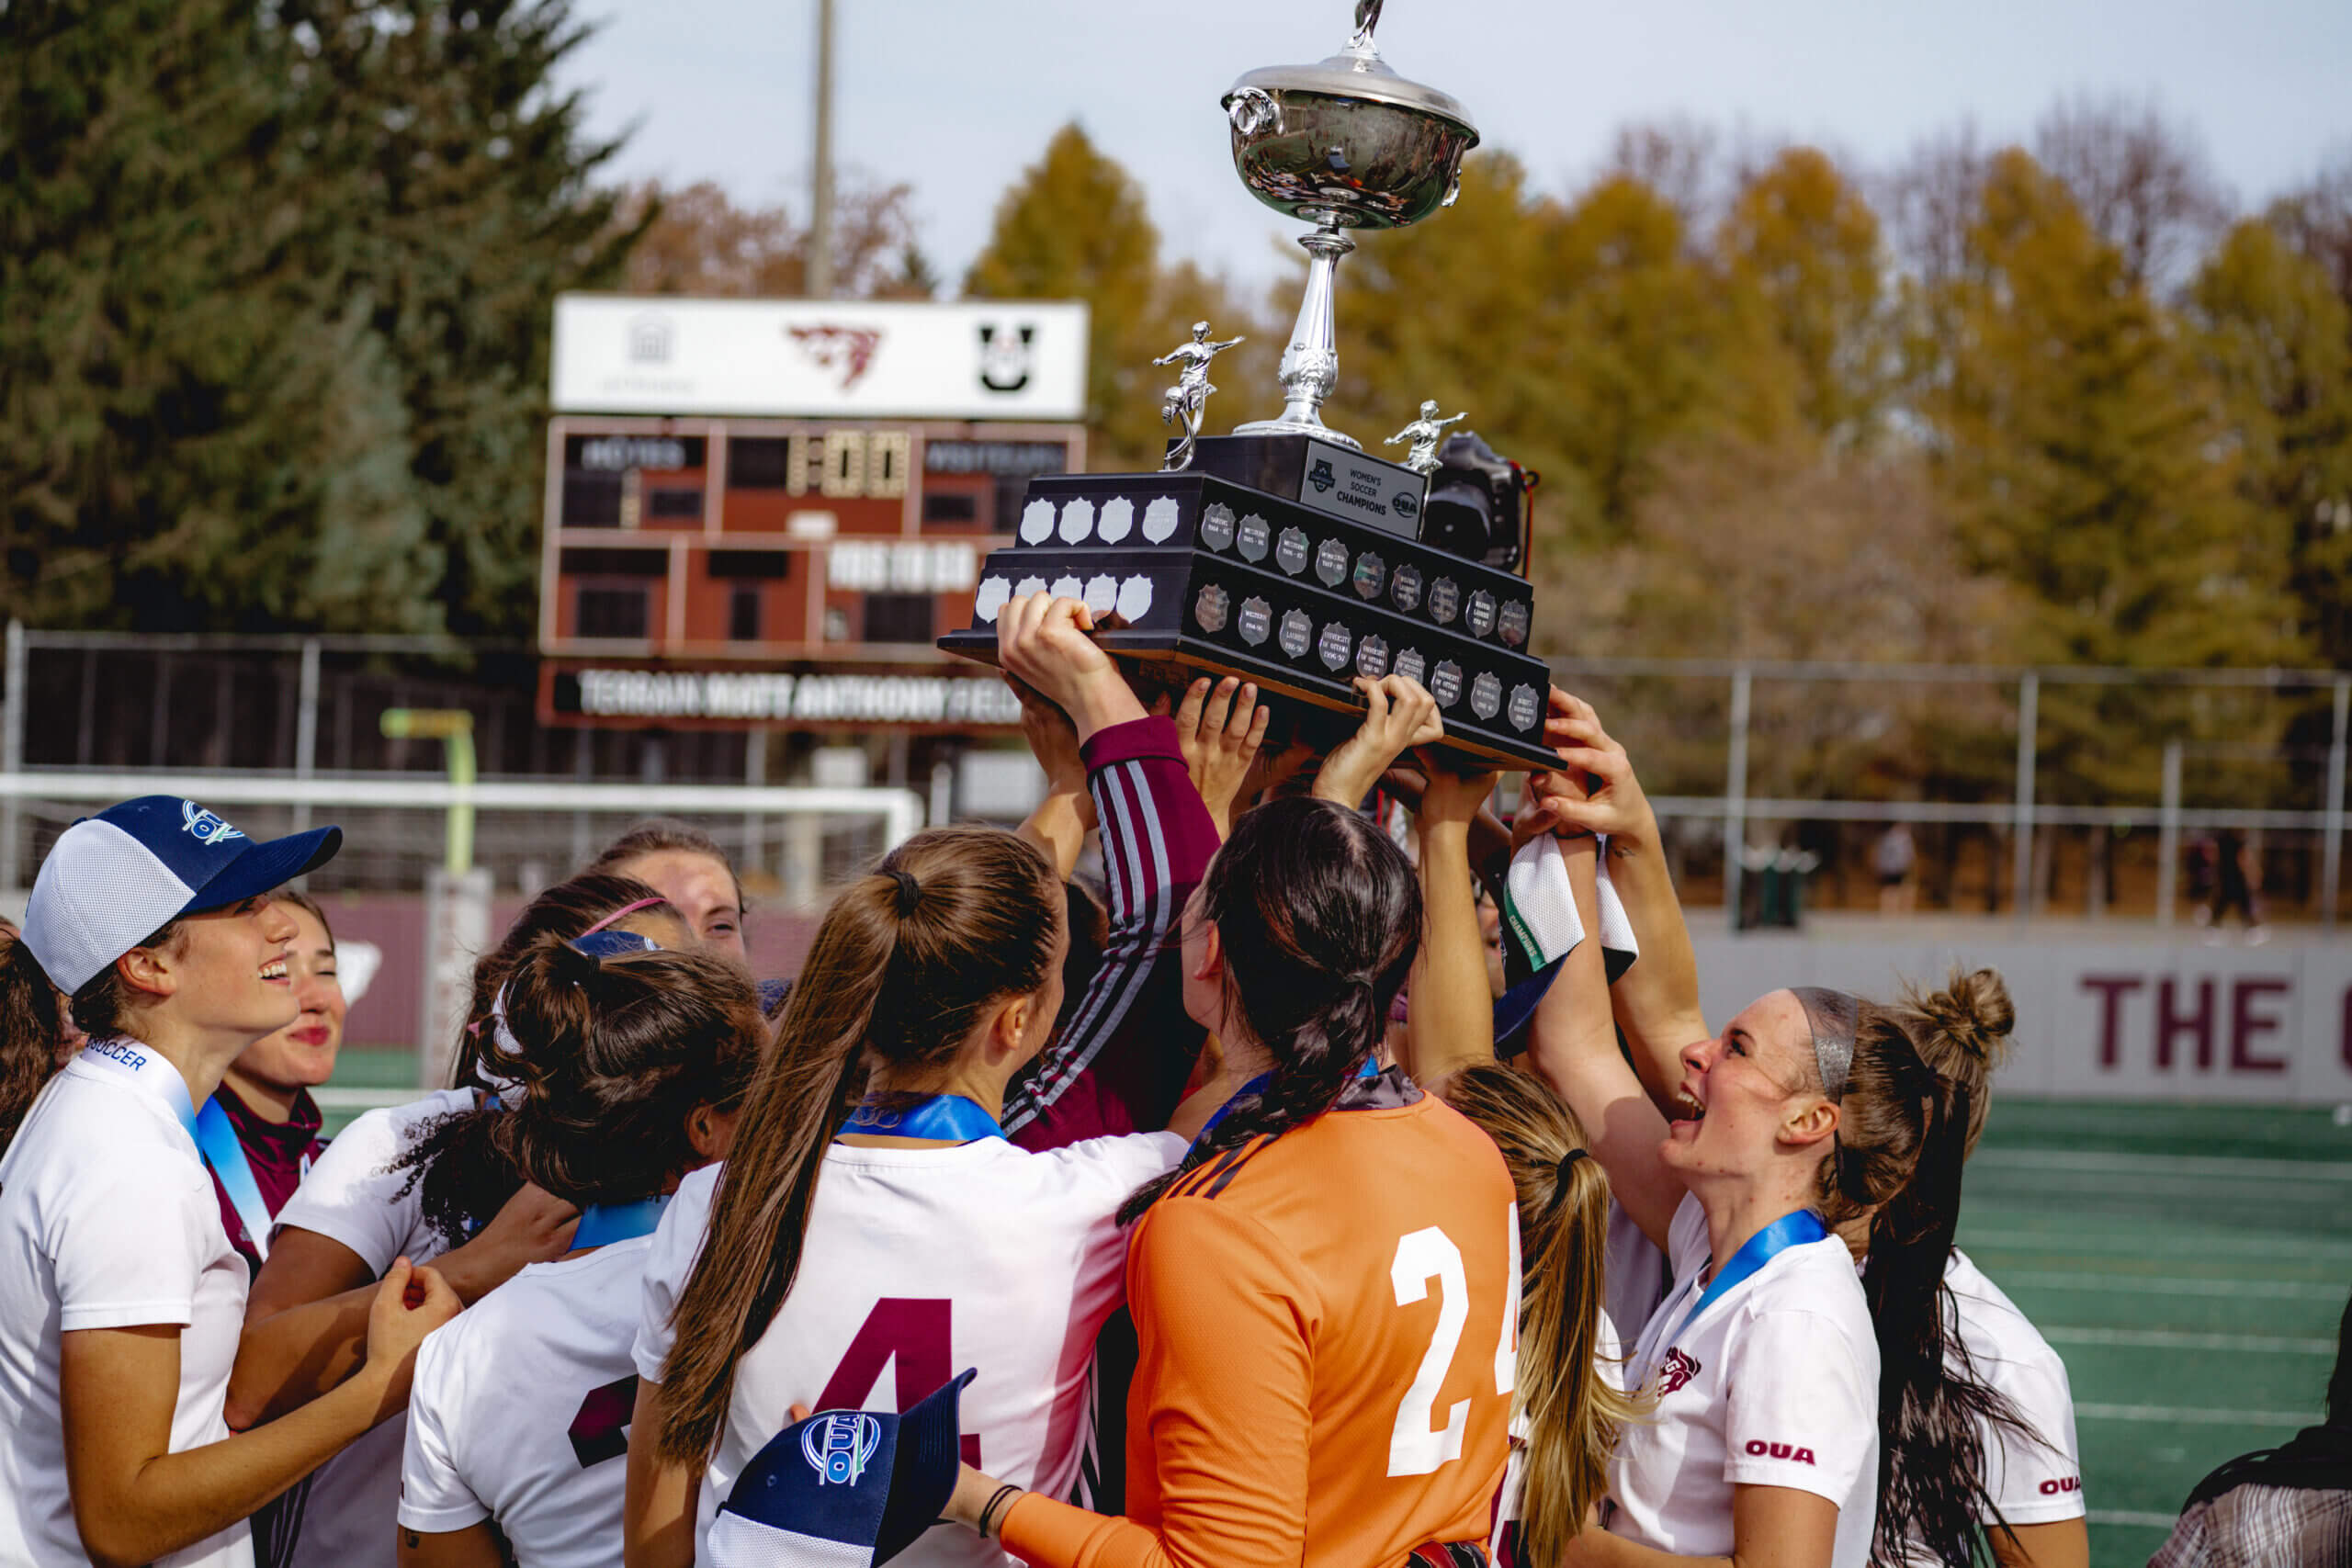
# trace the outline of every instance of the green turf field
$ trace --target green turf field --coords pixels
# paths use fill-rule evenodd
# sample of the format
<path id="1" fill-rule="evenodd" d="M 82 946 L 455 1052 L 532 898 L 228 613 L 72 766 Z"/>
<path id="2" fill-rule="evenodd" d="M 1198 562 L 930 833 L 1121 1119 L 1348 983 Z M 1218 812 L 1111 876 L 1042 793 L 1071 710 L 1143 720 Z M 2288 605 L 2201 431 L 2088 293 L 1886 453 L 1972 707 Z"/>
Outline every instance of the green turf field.
<path id="1" fill-rule="evenodd" d="M 2352 1129 L 2323 1111 L 2003 1100 L 1997 1104 L 1969 1174 L 1961 1244 L 2035 1322 L 2066 1360 L 2075 1396 L 2096 1568 L 2143 1564 L 2162 1541 L 2188 1490 L 2218 1462 L 2278 1440 L 2318 1417 L 2352 1270 Z M 346 1052 L 334 1087 L 383 1091 L 414 1082 L 414 1059 L 403 1053 Z M 355 1112 L 331 1109 L 331 1129 Z"/>
<path id="2" fill-rule="evenodd" d="M 2352 1271 L 2352 1128 L 2324 1111 L 1999 1100 L 1969 1173 L 1960 1242 L 2041 1330 L 2066 1360 L 2075 1403 L 2095 1565 L 2143 1564 L 2161 1543 L 2188 1490 L 2218 1462 L 2251 1449 L 2275 1444 L 2318 1418 Z"/>

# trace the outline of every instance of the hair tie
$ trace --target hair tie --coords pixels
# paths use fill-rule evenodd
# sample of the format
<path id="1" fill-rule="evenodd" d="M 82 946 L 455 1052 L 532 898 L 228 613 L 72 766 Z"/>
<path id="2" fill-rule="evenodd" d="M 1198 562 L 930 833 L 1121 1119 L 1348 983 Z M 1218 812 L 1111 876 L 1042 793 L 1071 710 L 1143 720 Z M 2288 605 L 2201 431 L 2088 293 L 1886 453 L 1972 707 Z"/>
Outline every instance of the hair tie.
<path id="1" fill-rule="evenodd" d="M 920 883 L 913 875 L 902 870 L 891 869 L 885 873 L 894 880 L 897 886 L 896 912 L 903 919 L 913 913 L 919 902 L 922 891 Z"/>
<path id="2" fill-rule="evenodd" d="M 665 897 L 655 896 L 639 899 L 623 906 L 594 923 L 580 934 L 582 938 L 599 933 L 628 915 L 648 908 L 668 904 Z"/>

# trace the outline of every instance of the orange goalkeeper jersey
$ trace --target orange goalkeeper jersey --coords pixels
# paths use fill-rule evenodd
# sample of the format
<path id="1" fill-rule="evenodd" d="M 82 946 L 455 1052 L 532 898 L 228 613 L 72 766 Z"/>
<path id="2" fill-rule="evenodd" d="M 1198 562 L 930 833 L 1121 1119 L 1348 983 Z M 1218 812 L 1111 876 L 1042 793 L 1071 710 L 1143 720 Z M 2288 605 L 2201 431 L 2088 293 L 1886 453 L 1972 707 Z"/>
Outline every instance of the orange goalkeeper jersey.
<path id="1" fill-rule="evenodd" d="M 1515 1192 L 1496 1145 L 1467 1121 L 1394 1071 L 1353 1084 L 1333 1111 L 1277 1140 L 1256 1139 L 1193 1170 L 1139 1222 L 1131 1244 L 1126 1283 L 1141 1348 L 1128 1408 L 1127 1518 L 1104 1518 L 1034 1494 L 1018 1501 L 1001 1527 L 1005 1549 L 1042 1568 L 1389 1568 L 1424 1542 L 1485 1540 L 1506 1457 L 1519 1292 Z"/>

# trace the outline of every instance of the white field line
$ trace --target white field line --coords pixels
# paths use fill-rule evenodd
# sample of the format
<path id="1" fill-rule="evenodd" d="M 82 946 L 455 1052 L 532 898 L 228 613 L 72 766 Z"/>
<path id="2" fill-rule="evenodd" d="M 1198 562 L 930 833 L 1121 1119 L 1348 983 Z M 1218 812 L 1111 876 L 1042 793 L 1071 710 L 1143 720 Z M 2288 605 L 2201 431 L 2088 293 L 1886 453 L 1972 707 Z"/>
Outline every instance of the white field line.
<path id="1" fill-rule="evenodd" d="M 2078 1402 L 2074 1408 L 2077 1418 L 2134 1422 L 2267 1426 L 2299 1427 L 2315 1424 L 2323 1418 L 2315 1412 L 2303 1413 L 2260 1410 L 2242 1410 L 2214 1407 L 2126 1404 Z"/>
<path id="2" fill-rule="evenodd" d="M 2041 1334 L 2052 1343 L 2153 1348 L 2212 1350 L 2231 1352 L 2333 1356 L 2338 1348 L 2334 1340 L 2317 1337 L 2250 1337 L 2229 1334 L 2041 1325 Z"/>
<path id="3" fill-rule="evenodd" d="M 2131 1526 L 2170 1529 L 2177 1523 L 2177 1516 L 2145 1511 L 2094 1509 L 2086 1510 L 2087 1522 L 2095 1525 Z"/>
<path id="4" fill-rule="evenodd" d="M 1969 1231 L 1959 1239 L 1965 1249 L 2107 1253 L 2128 1257 L 2145 1257 L 2151 1249 L 2151 1238 L 2122 1236 L 2102 1232 L 2076 1234 L 2012 1230 Z M 2273 1236 L 2200 1235 L 2190 1245 L 2199 1255 L 2269 1258 L 2284 1257 L 2352 1260 L 2352 1239 L 2315 1238 L 2283 1235 Z"/>
<path id="5" fill-rule="evenodd" d="M 1987 1169 L 2075 1171 L 2096 1174 L 2196 1176 L 2352 1182 L 2352 1163 L 2237 1156 L 2201 1156 L 2169 1155 L 2140 1155 L 2109 1151 L 2004 1148 L 1982 1150 L 1971 1163 Z"/>
<path id="6" fill-rule="evenodd" d="M 2191 1278 L 2096 1272 L 2018 1270 L 2002 1270 L 1997 1278 L 2004 1286 L 2164 1294 L 2343 1302 L 2348 1292 L 2343 1282 Z"/>

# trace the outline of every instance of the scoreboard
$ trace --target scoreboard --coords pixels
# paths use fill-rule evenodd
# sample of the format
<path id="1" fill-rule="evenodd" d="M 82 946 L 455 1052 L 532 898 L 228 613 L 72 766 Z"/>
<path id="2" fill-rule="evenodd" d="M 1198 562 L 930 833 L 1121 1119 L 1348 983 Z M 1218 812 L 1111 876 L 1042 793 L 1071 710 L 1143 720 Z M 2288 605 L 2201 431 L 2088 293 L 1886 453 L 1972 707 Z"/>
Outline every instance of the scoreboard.
<path id="1" fill-rule="evenodd" d="M 568 296 L 557 317 L 556 414 L 548 431 L 539 637 L 543 721 L 610 726 L 980 728 L 1018 723 L 1018 706 L 999 681 L 936 650 L 938 634 L 968 624 L 982 559 L 1012 537 L 1030 479 L 1084 468 L 1084 428 L 1073 418 L 970 417 L 978 412 L 1076 412 L 1082 404 L 1084 310 L 1075 306 L 864 306 L 809 301 L 586 300 Z M 1050 362 L 1037 342 L 1050 324 L 1080 346 L 1074 367 Z M 596 329 L 605 361 L 584 365 L 580 340 Z"/>

